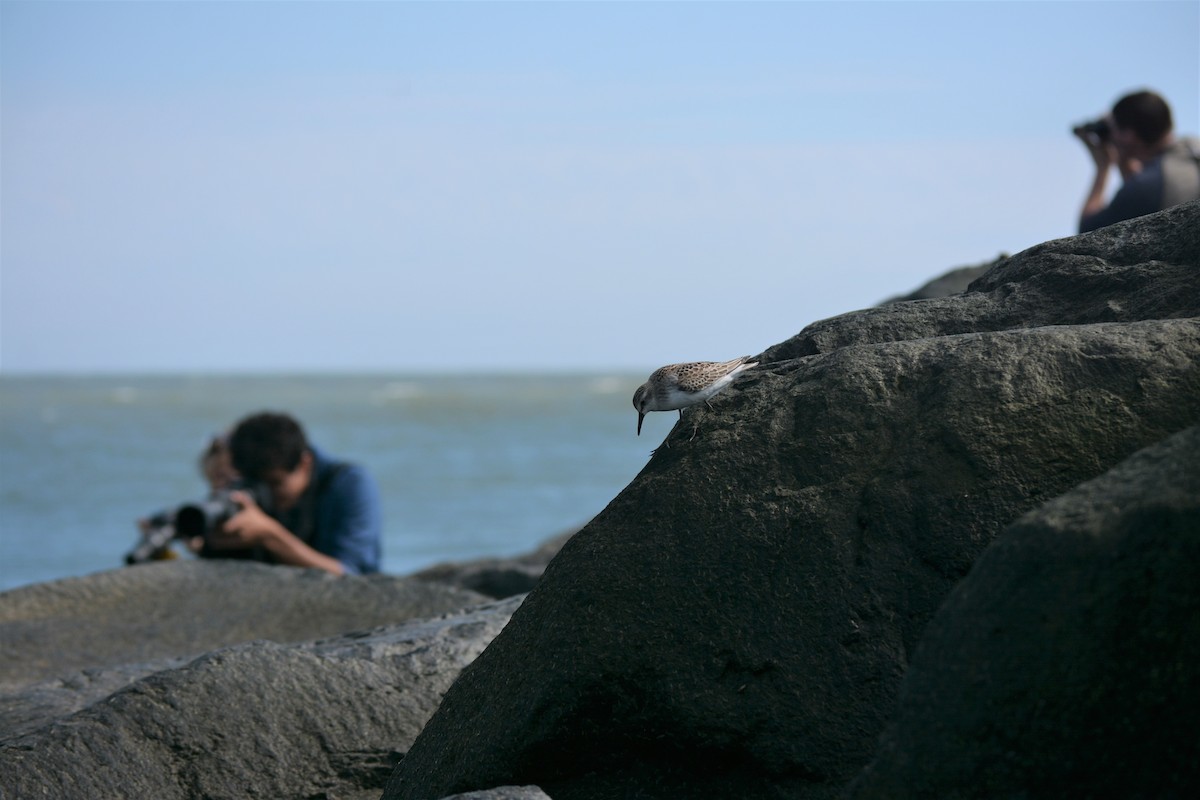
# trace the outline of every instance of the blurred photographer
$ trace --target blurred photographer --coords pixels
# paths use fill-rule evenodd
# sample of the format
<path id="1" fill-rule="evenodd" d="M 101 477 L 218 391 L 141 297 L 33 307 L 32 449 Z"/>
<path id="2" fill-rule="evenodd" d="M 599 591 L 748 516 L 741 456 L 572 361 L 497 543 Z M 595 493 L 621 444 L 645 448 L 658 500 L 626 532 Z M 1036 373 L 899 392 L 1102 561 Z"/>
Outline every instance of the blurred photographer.
<path id="1" fill-rule="evenodd" d="M 241 509 L 205 538 L 201 556 L 244 558 L 289 565 L 322 569 L 335 574 L 360 574 L 377 572 L 380 566 L 382 513 L 376 485 L 360 466 L 332 460 L 310 445 L 299 423 L 286 414 L 262 413 L 247 417 L 237 424 L 229 438 L 231 463 L 245 484 L 269 495 L 270 514 L 262 508 L 250 491 L 234 490 L 229 497 Z"/>
<path id="2" fill-rule="evenodd" d="M 1074 128 L 1073 132 L 1086 146 L 1096 166 L 1096 174 L 1081 213 L 1079 228 L 1081 233 L 1154 212 L 1200 197 L 1200 139 L 1175 137 L 1170 108 L 1163 98 L 1151 91 L 1138 91 L 1121 98 L 1104 118 Z M 1123 182 L 1110 203 L 1105 203 L 1109 172 L 1114 165 L 1120 172 Z"/>

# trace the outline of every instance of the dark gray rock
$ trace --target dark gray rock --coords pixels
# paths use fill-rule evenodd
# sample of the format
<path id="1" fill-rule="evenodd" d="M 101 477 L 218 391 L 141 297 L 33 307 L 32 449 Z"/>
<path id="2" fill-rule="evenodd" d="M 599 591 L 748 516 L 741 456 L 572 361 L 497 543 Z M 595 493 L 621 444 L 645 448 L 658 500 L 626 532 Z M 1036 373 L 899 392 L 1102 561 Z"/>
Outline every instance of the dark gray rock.
<path id="1" fill-rule="evenodd" d="M 411 577 L 421 580 L 453 586 L 498 599 L 527 593 L 535 587 L 545 568 L 575 531 L 571 531 L 551 538 L 529 553 L 510 558 L 489 558 L 460 562 L 450 562 L 437 564 L 415 573 Z"/>
<path id="2" fill-rule="evenodd" d="M 420 621 L 299 645 L 256 642 L 214 651 L 184 666 L 155 673 L 74 714 L 22 734 L 0 737 L 0 797 L 123 798 L 377 797 L 383 782 L 437 705 L 452 680 L 502 628 L 521 601 L 517 598 L 439 619 Z"/>
<path id="3" fill-rule="evenodd" d="M 967 293 L 951 297 L 885 305 L 816 322 L 790 339 L 772 347 L 755 359 L 769 363 L 831 351 L 847 346 L 1013 328 L 1200 317 L 1200 205 L 1198 201 L 1078 236 L 1051 241 L 1026 250 L 997 264 L 971 285 Z"/>
<path id="4" fill-rule="evenodd" d="M 413 580 L 380 575 L 336 577 L 320 571 L 268 566 L 249 562 L 185 560 L 154 563 L 0 592 L 0 691 L 51 679 L 75 670 L 129 665 L 197 655 L 216 648 L 257 639 L 294 642 L 423 617 L 431 617 L 488 600 L 480 594 Z"/>
<path id="5" fill-rule="evenodd" d="M 866 765 L 891 712 L 902 674 L 928 620 L 996 534 L 1018 516 L 1108 469 L 1130 454 L 1200 420 L 1200 321 L 1173 318 L 1200 313 L 1200 203 L 1035 249 L 989 271 L 982 289 L 947 299 L 898 304 L 820 323 L 759 358 L 763 365 L 706 407 L 690 409 L 640 475 L 600 515 L 565 545 L 507 628 L 462 675 L 389 782 L 385 798 L 428 798 L 505 784 L 537 784 L 558 800 L 615 797 L 832 797 Z"/>
<path id="6" fill-rule="evenodd" d="M 1021 518 L 992 544 L 930 623 L 903 683 L 897 714 L 872 763 L 847 794 L 856 800 L 872 798 L 1114 797 L 1179 798 L 1200 796 L 1200 583 L 1200 428 L 1192 428 L 1133 456 L 1119 466 Z"/>
<path id="7" fill-rule="evenodd" d="M 1008 256 L 1002 254 L 995 260 L 976 265 L 955 268 L 931 280 L 912 292 L 887 299 L 881 305 L 917 300 L 946 297 L 958 294 L 967 290 L 971 283 L 983 275 L 994 266 L 1007 260 Z"/>

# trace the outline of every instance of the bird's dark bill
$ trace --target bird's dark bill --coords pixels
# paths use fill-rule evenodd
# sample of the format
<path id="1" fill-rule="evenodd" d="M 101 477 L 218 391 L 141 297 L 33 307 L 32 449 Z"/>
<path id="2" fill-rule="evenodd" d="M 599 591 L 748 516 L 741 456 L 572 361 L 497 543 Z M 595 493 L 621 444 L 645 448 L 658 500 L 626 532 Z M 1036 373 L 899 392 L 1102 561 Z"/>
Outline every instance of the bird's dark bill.
<path id="1" fill-rule="evenodd" d="M 645 414 L 640 411 L 638 415 L 637 430 L 637 434 L 640 435 L 642 425 Z"/>

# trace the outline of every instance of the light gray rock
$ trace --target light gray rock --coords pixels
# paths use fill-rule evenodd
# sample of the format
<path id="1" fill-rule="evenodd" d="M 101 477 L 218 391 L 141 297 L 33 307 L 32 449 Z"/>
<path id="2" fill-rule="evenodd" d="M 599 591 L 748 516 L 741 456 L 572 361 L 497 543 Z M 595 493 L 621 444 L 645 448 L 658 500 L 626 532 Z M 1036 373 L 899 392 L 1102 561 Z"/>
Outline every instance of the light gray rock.
<path id="1" fill-rule="evenodd" d="M 57 678 L 0 691 L 0 739 L 6 739 L 16 735 L 43 727 L 50 722 L 84 708 L 153 673 L 183 666 L 191 659 L 181 658 L 118 666 L 110 668 L 93 668 L 63 673 Z"/>
<path id="2" fill-rule="evenodd" d="M 511 787 L 500 787 L 493 789 L 457 794 L 441 800 L 552 800 L 549 796 L 538 787 L 532 786 Z"/>
<path id="3" fill-rule="evenodd" d="M 323 572 L 237 561 L 183 560 L 153 563 L 15 589 L 0 594 L 0 691 L 53 679 L 77 670 L 116 667 L 193 656 L 224 646 L 263 638 L 286 644 L 415 618 L 435 616 L 487 600 L 482 594 L 386 575 L 336 577 Z"/>
<path id="4" fill-rule="evenodd" d="M 1111 471 L 1050 502 L 1016 522 L 993 543 L 931 621 L 904 680 L 898 711 L 871 764 L 847 795 L 855 800 L 918 798 L 1071 797 L 1182 798 L 1200 796 L 1200 583 L 1200 428 L 1192 428 L 1131 457 Z"/>
<path id="5" fill-rule="evenodd" d="M 417 621 L 305 644 L 286 645 L 261 641 L 213 651 L 185 665 L 146 676 L 71 715 L 18 734 L 0 737 L 0 796 L 72 798 L 199 798 L 300 797 L 357 798 L 371 791 L 376 797 L 388 774 L 429 717 L 454 678 L 502 628 L 521 601 L 521 597 L 437 619 Z"/>

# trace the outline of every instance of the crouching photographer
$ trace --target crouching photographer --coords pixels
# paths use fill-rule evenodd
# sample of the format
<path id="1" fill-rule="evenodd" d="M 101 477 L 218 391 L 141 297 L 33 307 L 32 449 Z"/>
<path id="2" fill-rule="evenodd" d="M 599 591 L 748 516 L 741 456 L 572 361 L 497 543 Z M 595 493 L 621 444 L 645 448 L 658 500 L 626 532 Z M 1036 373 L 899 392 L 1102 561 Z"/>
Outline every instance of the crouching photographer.
<path id="1" fill-rule="evenodd" d="M 361 574 L 377 572 L 380 566 L 382 513 L 376 485 L 362 467 L 328 458 L 309 443 L 299 423 L 287 414 L 259 413 L 241 420 L 230 435 L 229 448 L 232 464 L 246 486 L 256 487 L 256 491 L 233 488 L 228 497 L 240 509 L 207 535 L 199 555 L 212 558 L 230 557 L 321 569 L 336 574 Z"/>
<path id="2" fill-rule="evenodd" d="M 1200 141 L 1193 137 L 1175 137 L 1170 107 L 1163 98 L 1151 91 L 1138 91 L 1121 98 L 1105 117 L 1074 127 L 1072 131 L 1085 145 L 1097 169 L 1080 215 L 1079 229 L 1082 233 L 1200 198 Z M 1115 166 L 1120 173 L 1123 183 L 1110 202 L 1106 200 L 1110 171 Z"/>
<path id="3" fill-rule="evenodd" d="M 377 572 L 380 566 L 382 513 L 376 485 L 362 467 L 328 458 L 309 443 L 300 424 L 287 414 L 259 413 L 241 420 L 228 437 L 216 437 L 200 461 L 213 492 L 206 500 L 182 505 L 139 521 L 143 538 L 125 558 L 130 565 L 172 556 L 169 544 L 179 538 L 202 558 L 236 558 L 320 569 L 336 574 L 363 574 Z"/>

